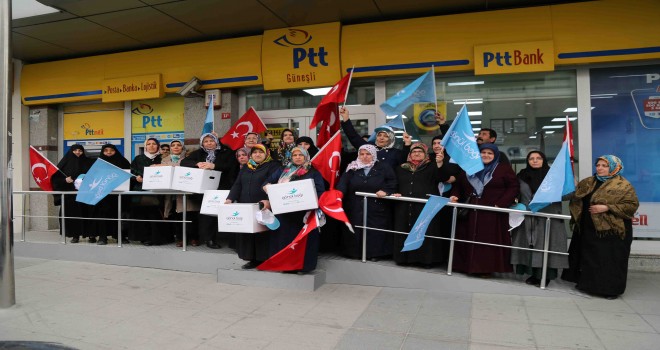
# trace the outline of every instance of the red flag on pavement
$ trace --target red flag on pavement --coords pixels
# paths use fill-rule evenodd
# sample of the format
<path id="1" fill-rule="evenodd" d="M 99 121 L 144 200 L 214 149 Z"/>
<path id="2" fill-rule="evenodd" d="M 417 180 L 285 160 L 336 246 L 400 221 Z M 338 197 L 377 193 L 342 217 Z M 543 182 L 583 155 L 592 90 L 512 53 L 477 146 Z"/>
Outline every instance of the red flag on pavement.
<path id="1" fill-rule="evenodd" d="M 353 227 L 350 223 L 344 210 L 342 203 L 343 193 L 335 189 L 331 189 L 322 193 L 318 201 L 319 208 L 327 215 L 340 221 L 344 222 L 350 231 L 354 233 Z"/>
<path id="2" fill-rule="evenodd" d="M 256 133 L 260 133 L 267 130 L 266 126 L 257 114 L 253 107 L 250 107 L 246 113 L 234 124 L 220 140 L 222 143 L 235 150 L 244 146 L 244 137 L 246 134 L 251 132 Z"/>
<path id="3" fill-rule="evenodd" d="M 56 173 L 59 169 L 32 146 L 30 146 L 30 151 L 29 151 L 31 171 L 33 177 L 35 181 L 42 190 L 47 191 L 53 191 L 53 189 L 51 181 L 52 175 Z"/>
<path id="4" fill-rule="evenodd" d="M 322 100 L 317 107 L 313 118 L 310 124 L 310 129 L 314 129 L 321 122 L 321 127 L 317 141 L 317 146 L 322 147 L 334 133 L 338 130 L 340 125 L 338 115 L 338 108 L 340 103 L 345 102 L 352 75 L 352 69 L 351 72 L 334 85 Z"/>
<path id="5" fill-rule="evenodd" d="M 324 179 L 330 183 L 330 189 L 334 189 L 334 184 L 339 172 L 341 160 L 341 156 L 342 142 L 340 132 L 336 132 L 325 145 L 318 152 L 311 161 L 312 164 L 315 169 L 320 172 Z"/>
<path id="6" fill-rule="evenodd" d="M 258 266 L 256 269 L 268 271 L 284 271 L 299 270 L 303 268 L 308 234 L 318 227 L 318 219 L 315 211 L 313 210 L 308 213 L 308 217 L 305 225 L 293 241 L 286 247 Z"/>

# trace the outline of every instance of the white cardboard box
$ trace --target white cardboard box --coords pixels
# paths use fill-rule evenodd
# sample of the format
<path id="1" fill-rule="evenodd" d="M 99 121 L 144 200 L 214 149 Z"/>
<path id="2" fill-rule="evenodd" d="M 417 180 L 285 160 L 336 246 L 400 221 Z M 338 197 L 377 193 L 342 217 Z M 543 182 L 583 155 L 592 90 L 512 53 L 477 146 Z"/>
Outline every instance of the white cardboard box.
<path id="1" fill-rule="evenodd" d="M 157 166 L 153 167 L 144 167 L 142 189 L 147 190 L 171 190 L 172 186 L 172 180 L 173 176 L 174 168 L 173 166 Z"/>
<path id="2" fill-rule="evenodd" d="M 268 231 L 267 227 L 258 223 L 255 218 L 255 214 L 259 211 L 258 204 L 228 204 L 220 206 L 218 210 L 218 232 L 228 232 L 251 233 Z"/>
<path id="3" fill-rule="evenodd" d="M 116 188 L 113 191 L 123 192 L 130 191 L 130 184 L 131 180 L 130 178 L 121 184 Z M 130 174 L 130 170 L 128 169 L 121 169 L 128 173 Z"/>
<path id="4" fill-rule="evenodd" d="M 230 191 L 228 190 L 205 190 L 200 211 L 200 214 L 216 216 L 218 215 L 218 211 L 220 206 L 225 205 L 224 203 Z"/>
<path id="5" fill-rule="evenodd" d="M 175 168 L 172 181 L 172 189 L 187 192 L 200 193 L 204 193 L 205 190 L 217 190 L 220 180 L 221 172 L 217 171 L 194 168 L 184 167 L 179 166 Z"/>
<path id="6" fill-rule="evenodd" d="M 306 179 L 304 180 L 295 181 L 279 184 L 273 184 L 268 186 L 268 195 L 273 214 L 278 214 L 315 209 L 318 208 L 318 200 L 313 179 Z"/>

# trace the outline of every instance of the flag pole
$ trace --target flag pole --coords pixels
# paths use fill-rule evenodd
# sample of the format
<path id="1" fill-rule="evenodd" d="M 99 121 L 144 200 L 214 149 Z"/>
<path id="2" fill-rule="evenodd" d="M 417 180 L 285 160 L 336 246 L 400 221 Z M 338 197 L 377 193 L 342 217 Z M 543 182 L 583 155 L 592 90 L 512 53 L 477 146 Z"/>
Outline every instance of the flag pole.
<path id="1" fill-rule="evenodd" d="M 433 83 L 433 89 L 435 108 L 437 114 L 438 111 L 437 96 L 436 87 L 435 74 L 434 65 L 432 65 Z"/>
<path id="2" fill-rule="evenodd" d="M 350 88 L 350 84 L 352 79 L 352 76 L 355 66 L 354 64 L 351 69 L 349 74 L 350 74 L 348 83 L 346 89 L 345 95 L 342 107 L 345 107 L 348 94 Z"/>
<path id="3" fill-rule="evenodd" d="M 214 132 L 215 128 L 215 123 L 214 106 L 214 94 L 211 94 L 209 109 L 210 107 L 213 118 L 212 116 L 212 129 Z"/>

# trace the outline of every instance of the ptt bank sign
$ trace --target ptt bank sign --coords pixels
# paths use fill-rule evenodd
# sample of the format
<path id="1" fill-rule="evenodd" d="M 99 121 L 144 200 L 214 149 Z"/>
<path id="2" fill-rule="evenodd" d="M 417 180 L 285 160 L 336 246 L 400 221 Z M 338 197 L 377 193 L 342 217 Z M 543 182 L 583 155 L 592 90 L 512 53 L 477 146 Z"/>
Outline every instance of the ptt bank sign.
<path id="1" fill-rule="evenodd" d="M 476 75 L 517 73 L 526 72 L 554 71 L 554 46 L 552 41 L 538 41 L 536 42 L 530 42 L 488 45 L 474 46 L 474 62 Z"/>
<path id="2" fill-rule="evenodd" d="M 331 86 L 341 79 L 341 72 L 339 51 L 340 47 L 340 22 L 264 31 L 262 42 L 262 73 L 264 89 L 271 90 L 292 89 Z"/>

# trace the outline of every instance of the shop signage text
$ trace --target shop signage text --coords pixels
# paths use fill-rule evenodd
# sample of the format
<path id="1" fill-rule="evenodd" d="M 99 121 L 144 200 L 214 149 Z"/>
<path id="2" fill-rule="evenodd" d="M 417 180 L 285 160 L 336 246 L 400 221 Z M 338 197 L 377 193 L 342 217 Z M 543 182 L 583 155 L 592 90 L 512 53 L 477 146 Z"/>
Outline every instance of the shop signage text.
<path id="1" fill-rule="evenodd" d="M 537 42 L 516 43 L 506 44 L 475 46 L 474 50 L 475 68 L 475 74 L 500 74 L 526 72 L 549 71 L 554 70 L 554 47 L 552 41 L 541 41 Z"/>
<path id="2" fill-rule="evenodd" d="M 108 102 L 134 100 L 140 99 L 159 98 L 164 97 L 164 92 L 160 74 L 149 75 L 123 78 L 113 79 L 107 79 L 103 81 L 102 98 L 102 102 Z"/>

